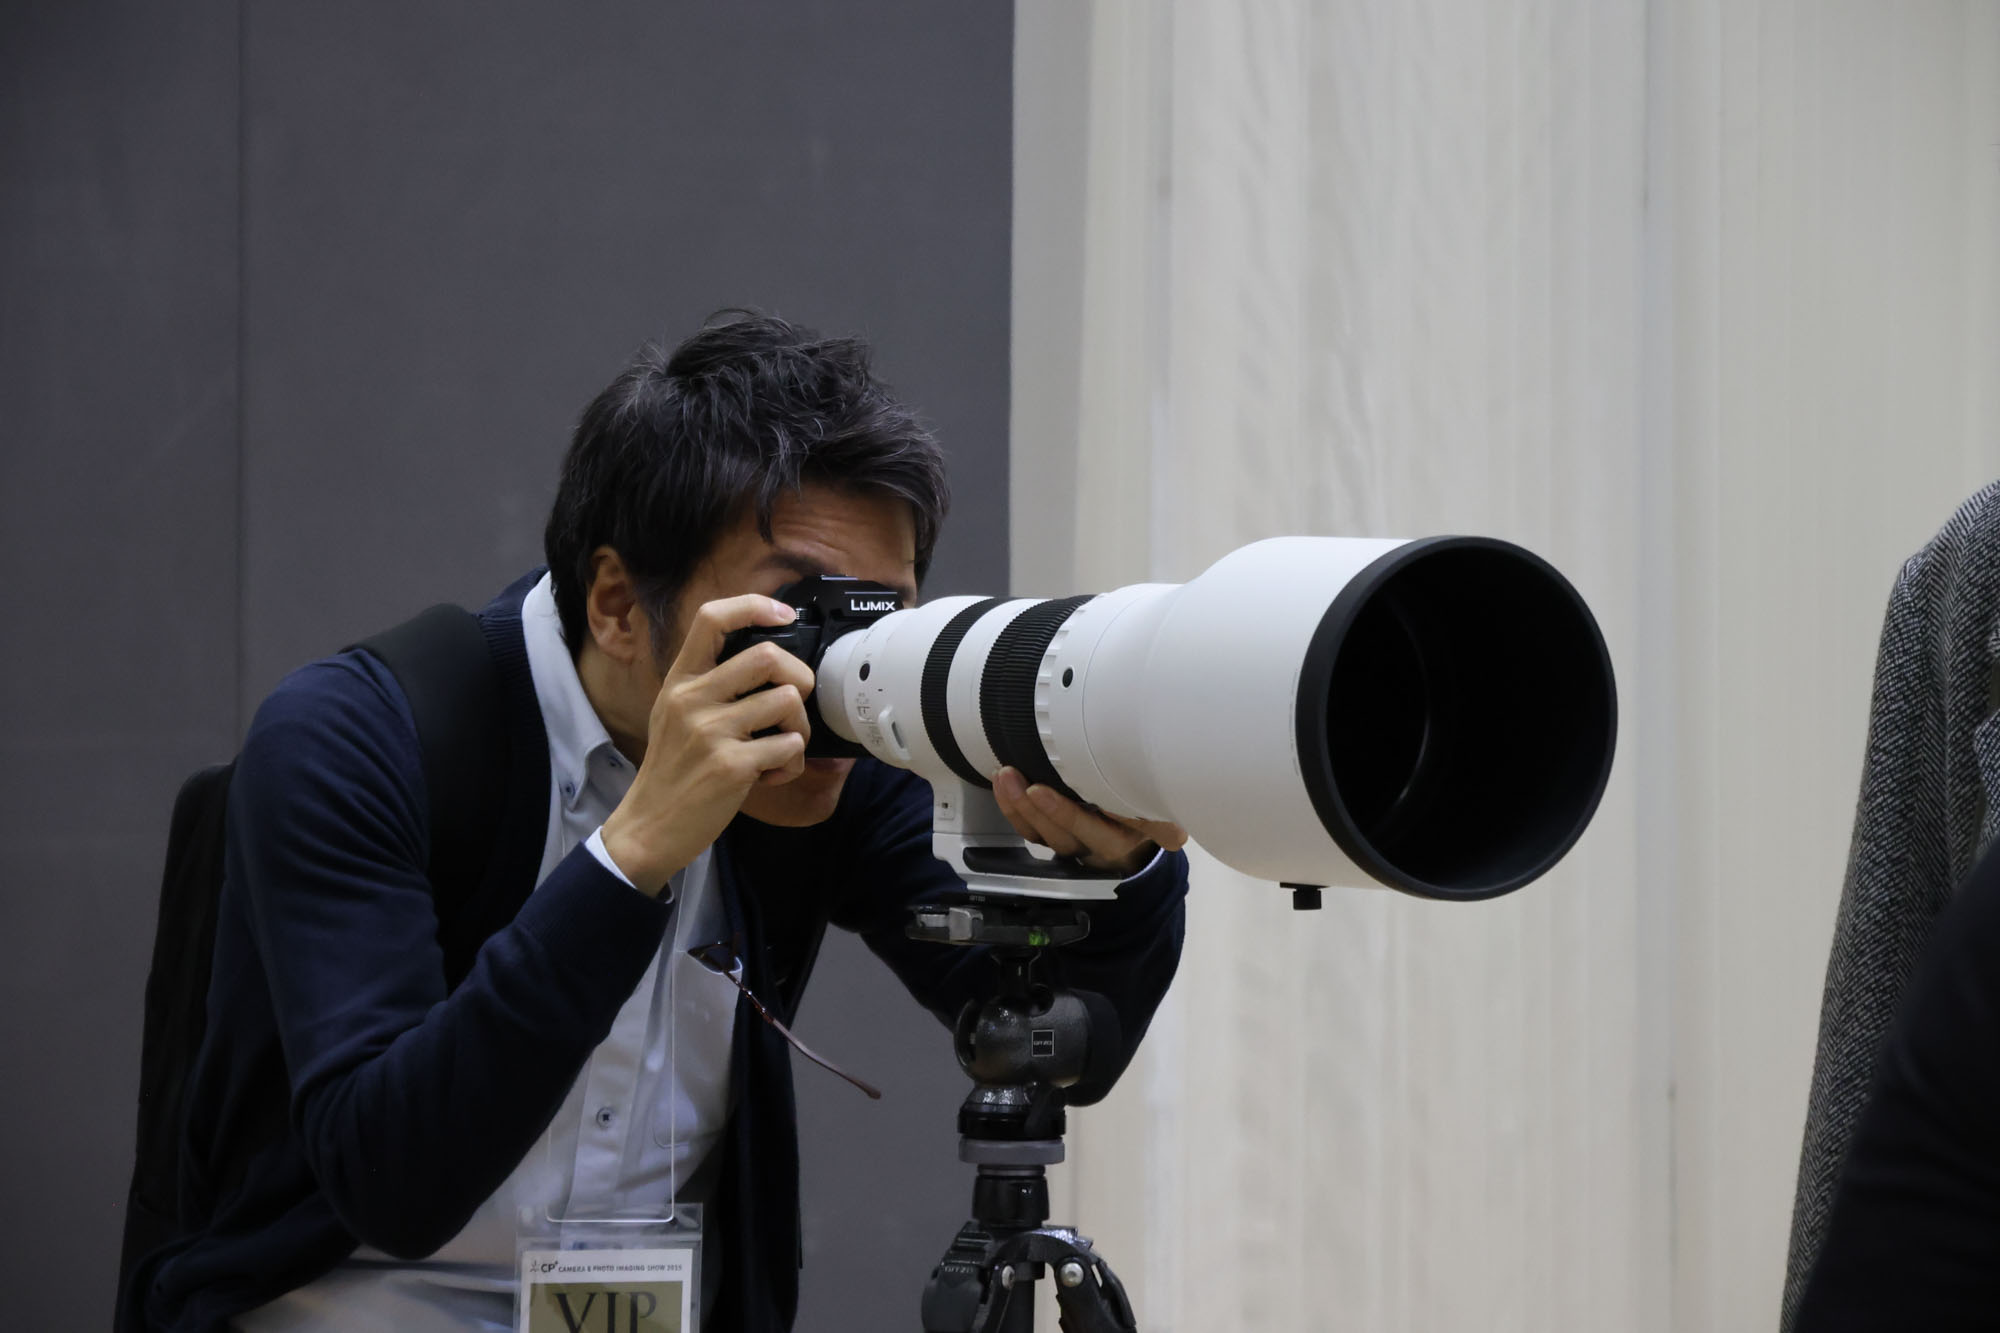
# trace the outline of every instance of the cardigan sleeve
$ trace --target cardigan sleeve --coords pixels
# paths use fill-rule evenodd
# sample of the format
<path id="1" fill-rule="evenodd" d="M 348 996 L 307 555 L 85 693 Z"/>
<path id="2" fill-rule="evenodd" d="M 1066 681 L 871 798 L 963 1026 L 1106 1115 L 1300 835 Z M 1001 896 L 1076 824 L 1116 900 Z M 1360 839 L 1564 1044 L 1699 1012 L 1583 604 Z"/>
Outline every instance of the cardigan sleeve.
<path id="1" fill-rule="evenodd" d="M 370 658 L 350 653 L 294 672 L 259 709 L 242 749 L 229 798 L 225 892 L 241 893 L 270 992 L 289 1085 L 293 1127 L 315 1179 L 344 1225 L 361 1241 L 398 1257 L 421 1257 L 449 1240 L 508 1175 L 547 1124 L 659 947 L 670 908 L 620 882 L 582 846 L 553 869 L 512 923 L 487 940 L 463 984 L 447 994 L 427 865 L 427 804 L 414 724 L 394 678 Z"/>

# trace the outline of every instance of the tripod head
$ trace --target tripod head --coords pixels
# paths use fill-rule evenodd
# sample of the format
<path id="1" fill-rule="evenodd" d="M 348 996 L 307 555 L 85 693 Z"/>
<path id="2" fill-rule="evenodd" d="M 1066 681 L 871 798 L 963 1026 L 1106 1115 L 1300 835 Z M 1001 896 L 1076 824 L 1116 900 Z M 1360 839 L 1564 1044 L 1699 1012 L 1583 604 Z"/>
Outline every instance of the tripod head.
<path id="1" fill-rule="evenodd" d="M 1059 1153 L 1067 1102 L 1091 1102 L 1104 1095 L 1119 1071 L 1122 1048 L 1117 1012 L 1102 996 L 1065 988 L 1044 963 L 1044 951 L 1080 941 L 1090 933 L 1086 908 L 1054 904 L 985 903 L 976 901 L 944 908 L 918 908 L 908 933 L 913 937 L 946 943 L 987 945 L 1000 971 L 990 996 L 962 1010 L 953 1033 L 957 1061 L 974 1085 L 959 1113 L 960 1132 L 969 1142 L 1052 1142 Z"/>
<path id="2" fill-rule="evenodd" d="M 960 905 L 915 909 L 908 935 L 945 944 L 990 946 L 1000 971 L 992 995 L 966 1004 L 953 1031 L 956 1059 L 975 1085 L 959 1109 L 960 1160 L 977 1166 L 972 1216 L 926 1284 L 922 1309 L 926 1333 L 1032 1333 L 1034 1284 L 1054 1264 L 1065 1328 L 1075 1333 L 1130 1333 L 1136 1326 L 1122 1286 L 1085 1237 L 1068 1228 L 1047 1226 L 1049 1202 L 1045 1167 L 1064 1159 L 1065 1106 L 1070 1099 L 1094 1100 L 1108 1089 L 1123 1060 L 1117 1013 L 1103 997 L 1063 987 L 1043 965 L 1043 950 L 1082 940 L 1090 931 L 1086 909 L 1050 903 L 990 903 L 974 899 Z"/>

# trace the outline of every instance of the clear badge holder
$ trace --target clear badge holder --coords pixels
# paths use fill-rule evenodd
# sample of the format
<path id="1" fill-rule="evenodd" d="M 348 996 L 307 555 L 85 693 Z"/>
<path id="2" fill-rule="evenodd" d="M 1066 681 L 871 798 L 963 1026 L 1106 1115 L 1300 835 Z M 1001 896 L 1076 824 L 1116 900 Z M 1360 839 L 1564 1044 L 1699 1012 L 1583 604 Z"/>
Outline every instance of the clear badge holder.
<path id="1" fill-rule="evenodd" d="M 517 1241 L 516 1331 L 529 1333 L 699 1333 L 702 1310 L 702 1205 L 680 1202 L 678 1098 L 669 1097 L 667 1149 L 670 1166 L 665 1200 L 655 1205 L 607 1208 L 582 1205 L 524 1214 Z M 668 997 L 668 1069 L 676 1068 L 678 1025 L 669 953 L 662 960 Z M 556 1162 L 554 1136 L 545 1136 L 551 1169 L 559 1180 L 569 1174 Z M 642 1125 L 631 1132 L 652 1136 L 656 1131 Z"/>
<path id="2" fill-rule="evenodd" d="M 625 1333 L 698 1333 L 700 1316 L 701 1206 L 692 1204 L 623 1215 L 550 1219 L 547 1226 L 522 1232 L 518 1244 L 517 1333 L 585 1333 L 585 1329 Z"/>

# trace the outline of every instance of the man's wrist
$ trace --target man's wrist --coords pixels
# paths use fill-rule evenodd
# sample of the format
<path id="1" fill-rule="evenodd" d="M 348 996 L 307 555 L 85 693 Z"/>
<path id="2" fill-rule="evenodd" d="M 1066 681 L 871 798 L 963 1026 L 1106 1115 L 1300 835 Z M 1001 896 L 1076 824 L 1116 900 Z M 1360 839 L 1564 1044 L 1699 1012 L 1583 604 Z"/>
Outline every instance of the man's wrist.
<path id="1" fill-rule="evenodd" d="M 614 868 L 633 887 L 650 896 L 658 897 L 678 867 L 662 864 L 660 859 L 652 854 L 628 822 L 619 820 L 619 812 L 614 811 L 595 835 Z"/>

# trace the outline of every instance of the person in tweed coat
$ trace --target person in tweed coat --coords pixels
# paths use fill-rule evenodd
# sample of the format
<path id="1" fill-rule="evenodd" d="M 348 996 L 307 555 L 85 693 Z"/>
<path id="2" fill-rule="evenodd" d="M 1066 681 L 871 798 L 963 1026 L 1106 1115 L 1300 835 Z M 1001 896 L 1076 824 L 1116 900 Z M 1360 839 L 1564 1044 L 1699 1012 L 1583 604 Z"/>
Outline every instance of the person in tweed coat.
<path id="1" fill-rule="evenodd" d="M 1878 1059 L 1937 920 L 2000 827 L 2000 715 L 1996 715 L 1995 663 L 2000 661 L 2000 482 L 1966 500 L 1931 542 L 1905 563 L 1892 592 L 1881 638 L 1857 815 L 1824 989 L 1816 1056 L 1802 1147 L 1781 1318 L 1781 1333 L 1798 1329 L 1801 1302 L 1826 1240 L 1838 1185 L 1877 1071 Z"/>

